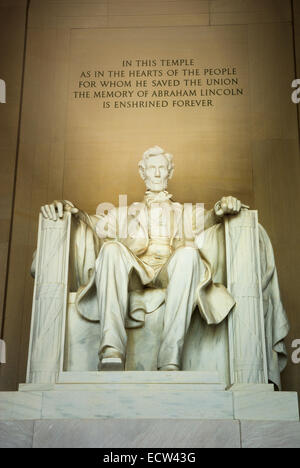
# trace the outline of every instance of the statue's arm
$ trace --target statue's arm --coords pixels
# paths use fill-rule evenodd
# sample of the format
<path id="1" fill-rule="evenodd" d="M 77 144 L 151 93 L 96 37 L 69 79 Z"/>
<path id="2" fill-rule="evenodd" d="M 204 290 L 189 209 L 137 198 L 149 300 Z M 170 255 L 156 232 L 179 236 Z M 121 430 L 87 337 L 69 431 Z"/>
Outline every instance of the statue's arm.
<path id="1" fill-rule="evenodd" d="M 228 196 L 226 197 L 222 197 L 222 199 L 216 203 L 213 209 L 209 210 L 204 210 L 204 218 L 202 227 L 201 232 L 203 229 L 205 230 L 223 221 L 224 215 L 237 215 L 240 211 L 242 207 L 248 208 L 247 206 L 242 204 L 240 200 L 232 196 Z M 196 234 L 200 234 L 199 233 L 196 228 Z"/>
<path id="2" fill-rule="evenodd" d="M 218 223 L 222 222 L 222 217 L 216 215 L 215 209 L 210 209 L 212 210 L 205 210 L 204 215 L 204 230 L 208 229 Z"/>

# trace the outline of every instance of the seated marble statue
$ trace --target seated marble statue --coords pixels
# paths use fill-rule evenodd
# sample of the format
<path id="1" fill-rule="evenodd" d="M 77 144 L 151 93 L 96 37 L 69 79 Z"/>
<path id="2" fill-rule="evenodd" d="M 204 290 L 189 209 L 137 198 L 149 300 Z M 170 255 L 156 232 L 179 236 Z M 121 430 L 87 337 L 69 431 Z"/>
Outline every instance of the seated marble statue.
<path id="1" fill-rule="evenodd" d="M 112 362 L 115 370 L 123 370 L 126 357 L 127 335 L 126 329 L 143 326 L 145 313 L 158 307 L 165 300 L 164 320 L 157 365 L 158 370 L 180 370 L 182 365 L 182 355 L 193 312 L 197 308 L 205 322 L 210 326 L 223 322 L 236 303 L 226 288 L 224 274 L 224 243 L 219 247 L 216 242 L 222 221 L 225 215 L 237 215 L 243 207 L 241 201 L 231 196 L 225 196 L 208 212 L 199 205 L 192 205 L 191 209 L 173 201 L 172 195 L 167 192 L 167 185 L 174 172 L 173 157 L 157 146 L 146 151 L 139 164 L 139 172 L 146 185 L 144 200 L 129 207 L 106 209 L 100 205 L 96 215 L 91 216 L 77 208 L 69 201 L 56 201 L 40 208 L 44 218 L 56 221 L 67 211 L 72 213 L 76 229 L 72 247 L 73 257 L 72 269 L 77 292 L 76 305 L 78 312 L 87 319 L 100 322 L 99 370 L 111 369 Z M 282 307 L 276 318 L 284 330 L 269 347 L 272 355 L 275 345 L 278 354 L 285 355 L 282 339 L 286 334 L 288 325 Z M 165 290 L 163 297 L 158 293 L 153 295 L 153 303 L 144 306 L 143 295 L 150 290 Z M 132 290 L 137 292 L 132 303 L 129 296 Z M 221 268 L 221 281 L 215 281 Z M 265 237 L 265 246 L 269 242 Z M 204 232 L 209 235 L 204 239 Z"/>

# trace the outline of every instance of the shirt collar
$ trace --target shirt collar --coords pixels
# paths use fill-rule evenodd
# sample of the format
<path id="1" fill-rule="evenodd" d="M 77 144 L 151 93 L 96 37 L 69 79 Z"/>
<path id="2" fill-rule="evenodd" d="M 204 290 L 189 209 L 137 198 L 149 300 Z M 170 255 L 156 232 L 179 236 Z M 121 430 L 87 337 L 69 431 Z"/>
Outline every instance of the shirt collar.
<path id="1" fill-rule="evenodd" d="M 165 190 L 160 192 L 152 192 L 151 190 L 147 190 L 145 193 L 144 199 L 146 203 L 148 206 L 152 204 L 153 203 L 158 203 L 169 202 L 173 195 L 168 193 L 169 192 Z"/>

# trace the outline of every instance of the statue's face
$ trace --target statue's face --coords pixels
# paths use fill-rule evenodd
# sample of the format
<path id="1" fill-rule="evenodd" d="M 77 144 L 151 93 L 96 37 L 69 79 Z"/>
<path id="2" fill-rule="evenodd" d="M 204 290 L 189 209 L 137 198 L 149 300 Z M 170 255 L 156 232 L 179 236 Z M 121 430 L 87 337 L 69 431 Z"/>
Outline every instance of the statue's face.
<path id="1" fill-rule="evenodd" d="M 156 155 L 148 158 L 146 162 L 146 166 L 144 174 L 145 179 L 145 183 L 148 190 L 157 191 L 162 191 L 167 188 L 169 176 L 168 163 L 167 159 L 162 155 Z"/>

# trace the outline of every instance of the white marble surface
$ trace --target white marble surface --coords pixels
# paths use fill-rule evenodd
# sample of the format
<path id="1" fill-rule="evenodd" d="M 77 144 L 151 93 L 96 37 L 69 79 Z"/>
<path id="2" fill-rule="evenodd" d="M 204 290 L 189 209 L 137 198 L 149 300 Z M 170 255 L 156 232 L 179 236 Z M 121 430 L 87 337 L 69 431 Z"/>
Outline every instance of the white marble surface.
<path id="1" fill-rule="evenodd" d="M 33 440 L 34 425 L 34 421 L 0 421 L 0 448 L 32 448 Z"/>
<path id="2" fill-rule="evenodd" d="M 66 321 L 67 330 L 65 346 L 65 351 L 64 368 L 70 371 L 80 372 L 85 371 L 97 371 L 99 362 L 98 354 L 100 343 L 100 328 L 99 323 L 91 322 L 84 319 L 76 310 L 75 303 L 76 293 L 69 293 L 69 301 L 67 312 L 67 323 Z"/>
<path id="3" fill-rule="evenodd" d="M 171 384 L 175 383 L 188 384 L 192 383 L 205 384 L 220 384 L 220 380 L 217 372 L 210 372 L 182 371 L 178 372 L 148 371 L 127 371 L 125 372 L 66 372 L 60 373 L 58 381 L 60 383 L 102 383 L 109 384 L 116 383 L 120 384 L 137 383 L 141 384 L 146 383 L 166 383 Z"/>
<path id="4" fill-rule="evenodd" d="M 51 391 L 55 389 L 55 385 L 57 384 L 39 384 L 37 383 L 33 384 L 29 383 L 31 384 L 19 384 L 19 392 L 36 392 Z M 1 394 L 0 392 L 0 396 L 1 398 Z"/>
<path id="5" fill-rule="evenodd" d="M 161 418 L 174 419 L 178 418 L 197 419 L 233 419 L 233 398 L 231 392 L 211 391 L 192 391 L 172 390 L 171 385 L 169 391 L 160 391 L 159 386 L 156 391 L 143 389 L 136 393 L 129 389 L 112 390 L 108 388 L 105 394 L 97 391 L 84 392 L 80 391 L 66 392 L 67 391 L 44 392 L 42 415 L 42 419 L 50 419 L 89 418 L 93 419 L 104 418 L 124 419 L 155 418 Z"/>
<path id="6" fill-rule="evenodd" d="M 268 377 L 264 317 L 262 294 L 258 225 L 258 216 L 257 211 L 242 210 L 238 217 L 227 217 L 225 225 L 227 280 L 227 287 L 235 299 L 236 304 L 229 316 L 228 320 L 231 384 L 238 383 L 268 383 Z"/>
<path id="7" fill-rule="evenodd" d="M 188 372 L 98 372 L 92 373 L 92 378 L 76 383 L 67 382 L 53 385 L 35 384 L 22 385 L 20 392 L 0 392 L 0 420 L 13 419 L 115 418 L 163 418 L 263 420 L 299 421 L 298 397 L 296 393 L 288 392 L 273 392 L 273 385 L 250 385 L 245 389 L 225 391 L 214 373 Z"/>
<path id="8" fill-rule="evenodd" d="M 38 419 L 41 417 L 42 401 L 42 392 L 4 392 L 0 392 L 0 420 L 15 420 L 34 419 Z"/>
<path id="9" fill-rule="evenodd" d="M 25 385 L 21 387 L 20 391 L 24 392 L 41 391 L 91 391 L 104 392 L 103 394 L 109 390 L 122 390 L 122 388 L 134 392 L 140 392 L 141 390 L 141 384 L 135 383 L 127 383 L 123 384 L 115 383 L 108 384 L 102 383 L 93 383 L 71 384 L 65 383 L 67 384 L 55 384 L 46 388 L 42 385 L 34 384 Z M 186 384 L 176 383 L 171 383 L 171 389 L 174 391 L 196 391 L 200 392 L 205 391 L 205 392 L 212 391 L 224 391 L 225 389 L 222 384 L 204 384 L 190 383 Z M 154 392 L 157 391 L 158 387 L 160 392 L 166 391 L 170 391 L 170 383 L 160 383 L 159 385 L 156 383 L 144 383 L 142 386 L 143 389 L 150 390 Z"/>
<path id="10" fill-rule="evenodd" d="M 41 215 L 40 214 L 36 262 L 34 292 L 28 360 L 27 376 L 26 381 L 32 383 L 56 383 L 57 374 L 62 367 L 64 343 L 65 315 L 67 304 L 69 268 L 69 258 L 71 223 L 71 215 L 67 214 L 55 223 Z"/>
<path id="11" fill-rule="evenodd" d="M 145 324 L 143 327 L 135 329 L 128 329 L 127 332 L 128 339 L 126 357 L 126 370 L 131 371 L 131 370 L 146 371 L 157 371 L 157 364 L 158 356 L 161 340 L 161 336 L 163 328 L 165 308 L 165 302 L 153 313 L 145 315 Z M 149 296 L 149 292 L 148 291 L 144 297 L 146 302 Z"/>
<path id="12" fill-rule="evenodd" d="M 131 372 L 114 372 L 64 373 L 61 383 L 49 385 L 41 384 L 22 384 L 19 392 L 0 392 L 0 420 L 17 419 L 114 418 L 124 419 L 155 418 L 166 419 L 174 418 L 197 419 L 274 420 L 299 421 L 298 400 L 296 392 L 274 392 L 273 385 L 254 385 L 238 386 L 226 392 L 216 372 L 147 372 L 133 371 Z"/>
<path id="13" fill-rule="evenodd" d="M 242 420 L 266 420 L 299 421 L 298 397 L 296 392 L 291 392 L 244 392 L 233 392 L 234 404 L 234 418 Z"/>
<path id="14" fill-rule="evenodd" d="M 235 384 L 229 388 L 229 391 L 240 392 L 274 392 L 274 385 L 272 384 Z"/>
<path id="15" fill-rule="evenodd" d="M 242 448 L 300 448 L 300 422 L 285 422 L 255 421 L 241 421 L 241 424 Z"/>
<path id="16" fill-rule="evenodd" d="M 36 423 L 34 442 L 34 448 L 64 448 L 68 447 L 87 448 L 188 448 L 240 448 L 240 436 L 239 423 L 235 421 L 218 421 L 184 420 L 132 420 L 80 420 L 68 421 L 64 420 L 56 421 L 40 421 Z"/>
<path id="17" fill-rule="evenodd" d="M 97 420 L 85 419 L 61 420 L 13 421 L 0 421 L 0 448 L 134 448 L 253 448 L 300 448 L 300 422 L 272 421 L 242 421 L 182 419 L 175 420 L 163 419 L 105 419 Z"/>

